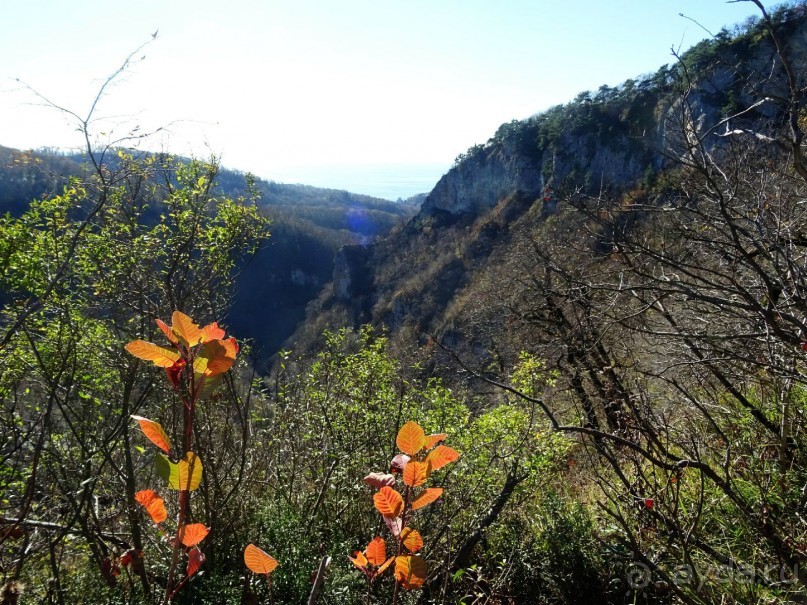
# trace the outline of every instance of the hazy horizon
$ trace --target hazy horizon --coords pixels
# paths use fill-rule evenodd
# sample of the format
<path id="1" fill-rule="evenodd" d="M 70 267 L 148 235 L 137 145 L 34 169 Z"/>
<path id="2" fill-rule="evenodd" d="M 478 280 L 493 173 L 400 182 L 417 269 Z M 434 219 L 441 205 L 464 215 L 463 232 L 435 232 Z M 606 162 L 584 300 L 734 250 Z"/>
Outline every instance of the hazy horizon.
<path id="1" fill-rule="evenodd" d="M 614 86 L 672 62 L 671 47 L 681 50 L 758 12 L 751 2 L 728 3 L 687 0 L 660 3 L 631 0 L 616 5 L 594 0 L 580 0 L 572 6 L 516 0 L 504 6 L 481 2 L 414 0 L 406 5 L 358 0 L 345 5 L 313 0 L 292 4 L 273 0 L 232 2 L 225 11 L 211 0 L 123 3 L 87 0 L 81 4 L 42 0 L 7 5 L 0 38 L 0 144 L 18 148 L 75 148 L 81 144 L 74 117 L 44 106 L 31 90 L 84 117 L 100 85 L 135 47 L 149 41 L 99 103 L 91 129 L 100 146 L 123 136 L 159 130 L 155 136 L 140 142 L 141 148 L 194 156 L 221 156 L 223 165 L 281 182 L 291 180 L 343 189 L 340 166 L 359 174 L 367 166 L 445 166 L 472 145 L 486 142 L 503 122 L 526 118 L 602 85 Z M 304 175 L 327 172 L 340 177 L 339 182 L 309 181 Z M 433 180 L 426 170 L 419 182 Z"/>

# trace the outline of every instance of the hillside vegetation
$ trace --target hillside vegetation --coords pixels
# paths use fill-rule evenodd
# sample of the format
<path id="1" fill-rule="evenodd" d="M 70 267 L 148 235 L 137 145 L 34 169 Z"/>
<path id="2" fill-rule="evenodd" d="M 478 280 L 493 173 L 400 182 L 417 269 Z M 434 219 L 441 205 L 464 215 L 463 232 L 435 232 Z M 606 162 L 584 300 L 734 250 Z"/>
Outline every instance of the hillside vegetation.
<path id="1" fill-rule="evenodd" d="M 278 350 L 304 316 L 305 307 L 333 277 L 333 257 L 340 247 L 348 244 L 367 243 L 413 215 L 417 208 L 413 199 L 398 203 L 343 191 L 277 183 L 253 178 L 242 173 L 217 167 L 213 183 L 216 194 L 235 197 L 251 194 L 262 215 L 271 220 L 273 237 L 262 242 L 255 252 L 243 261 L 237 276 L 229 318 L 241 337 L 252 339 L 261 364 Z M 60 193 L 71 177 L 86 176 L 90 167 L 85 156 L 49 150 L 20 151 L 0 146 L 0 212 L 20 216 L 32 201 Z M 147 222 L 155 221 L 161 211 L 161 199 L 152 196 L 142 218 Z M 108 154 L 104 159 L 105 166 L 113 170 L 119 169 L 118 157 Z"/>
<path id="2" fill-rule="evenodd" d="M 118 153 L 112 160 L 62 182 L 0 223 L 0 285 L 8 298 L 0 317 L 0 456 L 0 567 L 3 603 L 231 603 L 738 604 L 803 603 L 807 597 L 807 379 L 807 162 L 804 152 L 807 7 L 794 2 L 744 25 L 705 41 L 656 73 L 589 94 L 526 120 L 504 124 L 490 140 L 461 154 L 410 221 L 369 242 L 357 238 L 373 234 L 334 209 L 343 194 L 301 188 L 274 191 L 272 184 L 251 185 L 204 162 Z M 303 264 L 344 243 L 333 261 L 333 280 L 308 307 L 306 320 L 266 374 L 256 373 L 236 325 L 259 331 L 267 316 L 258 306 L 224 317 L 243 265 L 271 232 Z M 389 227 L 394 208 L 364 199 L 363 212 Z M 291 279 L 306 282 L 307 264 Z M 263 210 L 276 204 L 272 225 Z M 307 203 L 282 201 L 300 193 Z"/>

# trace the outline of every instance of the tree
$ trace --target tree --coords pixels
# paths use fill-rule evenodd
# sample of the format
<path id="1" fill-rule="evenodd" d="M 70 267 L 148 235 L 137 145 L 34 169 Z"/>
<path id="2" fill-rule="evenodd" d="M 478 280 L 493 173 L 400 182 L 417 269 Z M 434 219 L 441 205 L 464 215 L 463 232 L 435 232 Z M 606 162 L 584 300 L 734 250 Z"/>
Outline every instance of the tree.
<path id="1" fill-rule="evenodd" d="M 568 192 L 564 210 L 547 221 L 543 231 L 523 240 L 507 277 L 496 289 L 506 293 L 511 321 L 531 329 L 532 349 L 556 363 L 562 376 L 551 397 L 542 398 L 514 389 L 526 400 L 541 406 L 555 430 L 578 435 L 591 463 L 604 467 L 598 474 L 600 515 L 620 530 L 621 539 L 641 565 L 684 603 L 705 602 L 726 590 L 714 577 L 715 565 L 748 576 L 748 582 L 734 589 L 736 599 L 745 603 L 764 595 L 804 597 L 804 581 L 792 572 L 805 564 L 802 487 L 807 479 L 804 438 L 805 390 L 804 374 L 806 245 L 807 216 L 802 209 L 807 187 L 803 166 L 803 88 L 780 30 L 791 26 L 783 14 L 778 21 L 761 11 L 769 39 L 756 51 L 778 67 L 750 82 L 743 95 L 758 95 L 751 107 L 769 104 L 768 119 L 743 113 L 707 126 L 699 121 L 700 85 L 682 65 L 683 93 L 669 112 L 667 153 L 676 163 L 651 187 L 623 192 L 619 197 Z"/>
<path id="2" fill-rule="evenodd" d="M 0 282 L 9 299 L 1 315 L 0 382 L 3 469 L 0 490 L 4 495 L 0 558 L 5 602 L 15 602 L 14 590 L 22 578 L 49 574 L 49 582 L 25 582 L 42 590 L 35 598 L 61 603 L 78 601 L 81 588 L 72 577 L 76 564 L 85 558 L 110 585 L 116 584 L 118 558 L 125 552 L 137 553 L 143 550 L 142 515 L 134 501 L 137 472 L 144 462 L 132 437 L 130 415 L 144 412 L 162 418 L 176 432 L 177 418 L 169 415 L 164 396 L 153 388 L 153 376 L 122 352 L 122 342 L 153 335 L 154 319 L 180 309 L 206 319 L 221 320 L 226 312 L 236 259 L 253 251 L 266 233 L 266 222 L 258 213 L 252 196 L 232 200 L 214 195 L 217 163 L 135 153 L 111 147 L 126 141 L 128 136 L 97 149 L 91 144 L 94 112 L 109 83 L 128 66 L 131 56 L 103 85 L 86 118 L 63 109 L 76 120 L 86 142 L 88 169 L 82 177 L 72 179 L 59 195 L 35 202 L 18 218 L 7 216 L 0 220 L 2 269 Z M 225 415 L 232 422 L 204 432 L 205 439 L 228 439 L 217 460 L 236 469 L 223 480 L 221 470 L 209 469 L 211 480 L 206 486 L 206 516 L 223 530 L 232 520 L 231 488 L 244 479 L 249 401 L 231 380 L 221 396 L 235 407 L 225 408 L 214 401 L 205 413 L 210 418 Z M 145 594 L 155 580 L 143 564 L 133 566 Z"/>

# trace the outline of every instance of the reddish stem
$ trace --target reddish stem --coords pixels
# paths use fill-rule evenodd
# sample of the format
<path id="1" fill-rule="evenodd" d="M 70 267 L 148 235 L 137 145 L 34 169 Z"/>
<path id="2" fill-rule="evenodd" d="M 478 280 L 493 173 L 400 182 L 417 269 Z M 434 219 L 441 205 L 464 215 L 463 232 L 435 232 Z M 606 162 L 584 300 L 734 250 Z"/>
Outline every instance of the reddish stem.
<path id="1" fill-rule="evenodd" d="M 193 429 L 193 424 L 196 404 L 202 387 L 201 383 L 197 386 L 194 376 L 193 366 L 194 354 L 193 350 L 181 351 L 187 363 L 181 374 L 187 386 L 188 397 L 184 397 L 178 388 L 183 405 L 183 438 L 182 449 L 184 453 L 183 458 L 192 451 Z M 184 579 L 179 585 L 172 589 L 174 581 L 186 525 L 185 520 L 190 517 L 190 491 L 180 486 L 179 497 L 179 509 L 177 523 L 177 531 L 174 540 L 171 563 L 168 576 L 164 605 L 168 603 L 184 583 Z M 188 471 L 188 488 L 193 474 L 193 464 L 196 458 L 192 458 Z"/>

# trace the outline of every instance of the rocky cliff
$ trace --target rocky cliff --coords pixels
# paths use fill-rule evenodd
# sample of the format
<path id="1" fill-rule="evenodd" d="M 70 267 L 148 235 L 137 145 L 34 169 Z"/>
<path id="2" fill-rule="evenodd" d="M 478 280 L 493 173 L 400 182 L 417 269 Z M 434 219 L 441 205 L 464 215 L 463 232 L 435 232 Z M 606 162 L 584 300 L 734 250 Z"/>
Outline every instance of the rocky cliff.
<path id="1" fill-rule="evenodd" d="M 664 173 L 681 165 L 695 145 L 702 143 L 707 152 L 720 153 L 736 133 L 753 136 L 761 129 L 777 128 L 782 109 L 777 100 L 786 97 L 788 82 L 772 41 L 763 25 L 755 24 L 732 35 L 725 31 L 685 53 L 676 63 L 613 88 L 604 86 L 597 91 L 581 93 L 575 100 L 524 120 L 503 124 L 488 142 L 475 146 L 459 156 L 456 163 L 428 195 L 415 219 L 361 251 L 347 250 L 339 254 L 333 288 L 326 289 L 314 309 L 317 327 L 368 322 L 384 325 L 396 332 L 417 336 L 425 332 L 447 334 L 469 329 L 466 317 L 482 304 L 479 284 L 496 269 L 500 251 L 513 246 L 516 229 L 522 239 L 540 231 L 543 224 L 564 202 L 580 195 L 609 196 L 617 200 L 628 191 L 650 190 Z M 775 17 L 777 32 L 788 56 L 795 66 L 807 66 L 807 25 L 803 7 L 781 9 Z M 309 323 L 290 343 L 305 348 L 316 338 Z"/>

